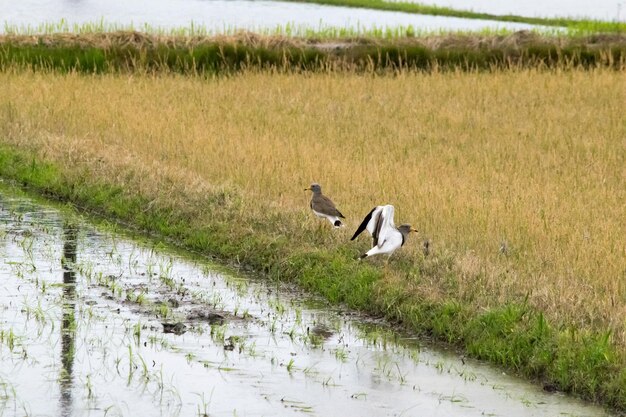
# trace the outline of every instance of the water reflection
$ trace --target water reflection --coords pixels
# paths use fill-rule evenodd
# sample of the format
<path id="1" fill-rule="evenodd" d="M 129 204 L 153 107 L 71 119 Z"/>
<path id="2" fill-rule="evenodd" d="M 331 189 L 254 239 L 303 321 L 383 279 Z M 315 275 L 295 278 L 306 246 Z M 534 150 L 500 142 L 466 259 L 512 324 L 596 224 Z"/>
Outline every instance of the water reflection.
<path id="1" fill-rule="evenodd" d="M 538 387 L 510 377 L 483 364 L 457 357 L 454 353 L 439 352 L 375 323 L 362 323 L 360 316 L 336 312 L 318 299 L 309 300 L 299 292 L 262 281 L 218 274 L 207 264 L 127 240 L 121 236 L 100 233 L 76 217 L 70 222 L 58 211 L 20 199 L 0 198 L 0 244 L 0 329 L 12 339 L 0 346 L 0 415 L 75 416 L 126 415 L 136 417 L 209 415 L 353 416 L 370 417 L 387 415 L 480 417 L 485 415 L 510 417 L 609 416 L 603 410 L 562 395 L 549 395 Z M 185 322 L 189 329 L 184 335 L 163 333 L 161 316 Z M 209 314 L 223 316 L 220 324 L 209 323 Z M 50 379 L 50 368 L 58 372 Z"/>
<path id="2" fill-rule="evenodd" d="M 63 228 L 63 255 L 61 259 L 61 263 L 63 271 L 63 307 L 61 331 L 61 358 L 62 368 L 60 378 L 60 415 L 64 417 L 71 416 L 73 407 L 72 400 L 73 368 L 75 353 L 76 319 L 75 316 L 76 292 L 76 274 L 74 268 L 76 261 L 77 235 L 77 229 L 76 225 L 70 223 L 66 223 Z"/>

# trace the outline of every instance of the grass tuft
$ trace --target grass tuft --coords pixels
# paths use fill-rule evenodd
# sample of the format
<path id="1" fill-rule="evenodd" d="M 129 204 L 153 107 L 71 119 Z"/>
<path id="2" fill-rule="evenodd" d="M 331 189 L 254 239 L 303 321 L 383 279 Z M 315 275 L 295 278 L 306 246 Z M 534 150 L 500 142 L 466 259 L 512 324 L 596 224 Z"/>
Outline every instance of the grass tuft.
<path id="1" fill-rule="evenodd" d="M 205 74 L 230 74 L 256 70 L 266 70 L 289 73 L 342 71 L 352 73 L 392 73 L 411 71 L 462 71 L 535 68 L 581 68 L 592 69 L 600 67 L 623 69 L 626 65 L 626 35 L 551 36 L 525 31 L 506 34 L 457 34 L 389 39 L 359 37 L 335 38 L 323 40 L 316 38 L 290 38 L 242 33 L 231 36 L 201 37 L 167 36 L 153 35 L 136 32 L 120 32 L 87 34 L 17 35 L 0 36 L 0 70 L 10 70 L 18 68 L 97 74 L 112 72 Z"/>

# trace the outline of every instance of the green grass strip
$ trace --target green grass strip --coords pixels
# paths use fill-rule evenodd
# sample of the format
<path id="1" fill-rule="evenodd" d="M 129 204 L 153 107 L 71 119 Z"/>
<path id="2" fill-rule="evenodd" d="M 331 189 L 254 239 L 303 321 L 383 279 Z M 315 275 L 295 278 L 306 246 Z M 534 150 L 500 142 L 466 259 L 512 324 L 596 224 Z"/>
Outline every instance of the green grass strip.
<path id="1" fill-rule="evenodd" d="M 618 37 L 599 36 L 575 38 L 547 37 L 529 33 L 506 36 L 459 35 L 430 38 L 405 38 L 401 40 L 345 39 L 325 43 L 276 37 L 250 37 L 244 36 L 190 39 L 185 37 L 164 38 L 132 32 L 120 32 L 111 34 L 65 36 L 61 35 L 23 36 L 0 38 L 0 71 L 18 68 L 90 73 L 119 72 L 171 72 L 187 74 L 206 74 L 231 73 L 245 70 L 310 71 L 344 71 L 363 72 L 451 70 L 487 70 L 534 67 L 549 68 L 593 68 L 604 67 L 623 69 L 626 65 L 626 36 Z"/>
<path id="2" fill-rule="evenodd" d="M 515 15 L 500 15 L 455 9 L 446 7 L 409 2 L 374 0 L 280 0 L 290 2 L 299 2 L 348 7 L 361 8 L 439 16 L 489 20 L 505 22 L 510 22 L 566 28 L 575 31 L 588 32 L 626 32 L 626 23 L 617 21 L 613 22 L 587 19 L 527 17 Z"/>
<path id="3" fill-rule="evenodd" d="M 302 243 L 295 224 L 280 224 L 282 217 L 275 213 L 266 213 L 264 218 L 243 217 L 240 208 L 250 204 L 240 196 L 218 191 L 205 196 L 200 212 L 176 206 L 168 200 L 162 204 L 149 204 L 156 196 L 133 193 L 133 179 L 123 185 L 92 178 L 88 170 L 81 171 L 41 160 L 27 151 L 0 144 L 0 177 L 14 181 L 41 195 L 75 204 L 87 211 L 125 222 L 136 228 L 175 242 L 183 248 L 232 262 L 237 261 L 270 279 L 294 282 L 308 290 L 322 295 L 334 303 L 342 303 L 354 309 L 378 315 L 420 334 L 429 335 L 463 349 L 471 356 L 486 360 L 517 373 L 589 400 L 598 402 L 626 412 L 626 359 L 624 353 L 613 344 L 610 333 L 600 331 L 592 333 L 548 322 L 541 313 L 530 308 L 525 302 L 511 303 L 489 309 L 476 311 L 455 300 L 428 302 L 384 281 L 382 270 L 369 263 L 356 262 L 349 250 L 331 250 Z M 453 259 L 439 259 L 433 263 L 408 263 L 400 257 L 393 267 L 405 272 L 418 286 L 420 277 L 438 274 L 443 279 L 451 279 Z M 276 225 L 293 230 L 293 234 L 276 234 Z M 254 225 L 254 231 L 242 225 Z"/>

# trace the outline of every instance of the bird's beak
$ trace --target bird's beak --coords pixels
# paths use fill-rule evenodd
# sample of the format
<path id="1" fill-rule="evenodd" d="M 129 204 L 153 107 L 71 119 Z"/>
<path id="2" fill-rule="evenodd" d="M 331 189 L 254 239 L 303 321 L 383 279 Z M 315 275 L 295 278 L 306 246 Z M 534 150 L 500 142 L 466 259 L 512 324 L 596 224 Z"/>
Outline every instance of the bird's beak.
<path id="1" fill-rule="evenodd" d="M 304 191 L 310 191 L 311 190 L 310 186 L 309 188 L 305 188 Z"/>
<path id="2" fill-rule="evenodd" d="M 411 226 L 410 232 L 413 232 L 418 233 L 418 230 L 412 227 Z"/>

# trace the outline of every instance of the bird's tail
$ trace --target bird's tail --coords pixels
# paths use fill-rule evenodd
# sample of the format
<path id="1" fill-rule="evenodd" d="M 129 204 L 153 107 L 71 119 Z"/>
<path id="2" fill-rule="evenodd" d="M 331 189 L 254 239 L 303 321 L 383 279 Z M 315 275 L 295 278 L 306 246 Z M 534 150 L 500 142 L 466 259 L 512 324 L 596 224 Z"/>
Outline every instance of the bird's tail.
<path id="1" fill-rule="evenodd" d="M 369 256 L 367 255 L 369 254 L 365 253 L 361 255 L 360 256 L 358 259 L 359 260 L 363 259 Z"/>

